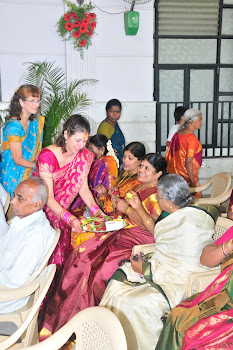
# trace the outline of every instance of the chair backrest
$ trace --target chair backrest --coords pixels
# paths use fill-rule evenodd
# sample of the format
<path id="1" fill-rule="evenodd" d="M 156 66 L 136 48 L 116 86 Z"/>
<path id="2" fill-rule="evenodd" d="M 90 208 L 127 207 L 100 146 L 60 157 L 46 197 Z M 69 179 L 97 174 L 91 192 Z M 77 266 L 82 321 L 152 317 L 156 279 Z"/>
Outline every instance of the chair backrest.
<path id="1" fill-rule="evenodd" d="M 214 241 L 215 241 L 221 237 L 229 228 L 233 226 L 233 221 L 227 218 L 222 217 L 218 217 L 217 221 L 216 222 L 215 228 L 215 232 L 213 236 Z"/>
<path id="2" fill-rule="evenodd" d="M 14 344 L 18 341 L 25 331 L 26 331 L 22 348 L 24 348 L 31 345 L 35 327 L 37 327 L 37 319 L 40 306 L 51 284 L 55 274 L 56 268 L 56 264 L 52 264 L 47 266 L 35 280 L 31 282 L 33 289 L 34 294 L 35 292 L 34 302 L 26 318 L 23 322 L 21 326 L 11 335 L 5 340 L 0 343 L 0 350 L 5 350 L 9 348 Z M 25 296 L 28 295 L 29 284 L 19 287 L 20 294 L 25 287 L 26 292 Z M 17 348 L 20 348 L 19 344 L 17 342 Z"/>
<path id="3" fill-rule="evenodd" d="M 224 194 L 226 192 L 230 189 L 231 185 L 231 174 L 227 172 L 224 172 L 217 174 L 210 179 L 212 184 L 212 188 L 210 197 L 213 198 L 217 197 Z"/>
<path id="4" fill-rule="evenodd" d="M 28 283 L 34 280 L 41 272 L 48 263 L 49 259 L 53 252 L 58 242 L 60 235 L 60 229 L 56 228 L 55 231 L 56 231 L 55 234 L 53 241 L 45 256 L 40 265 L 34 272 L 30 277 L 27 282 Z"/>
<path id="5" fill-rule="evenodd" d="M 97 306 L 98 307 L 91 307 L 81 311 L 76 315 L 65 325 L 49 338 L 40 343 L 30 347 L 26 350 L 57 350 L 62 347 L 74 332 L 76 335 L 76 349 L 81 350 L 127 350 L 127 345 L 125 335 L 122 327 L 117 317 L 111 311 L 106 308 Z"/>
<path id="6" fill-rule="evenodd" d="M 9 192 L 7 192 L 7 194 L 4 206 L 3 205 L 4 211 L 5 215 L 6 214 L 10 204 L 11 197 Z"/>

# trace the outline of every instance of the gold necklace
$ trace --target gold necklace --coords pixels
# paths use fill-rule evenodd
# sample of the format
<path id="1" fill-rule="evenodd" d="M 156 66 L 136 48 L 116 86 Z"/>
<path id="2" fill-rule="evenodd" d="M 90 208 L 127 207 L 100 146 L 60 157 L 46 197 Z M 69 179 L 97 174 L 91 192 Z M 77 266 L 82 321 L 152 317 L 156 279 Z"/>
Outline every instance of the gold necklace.
<path id="1" fill-rule="evenodd" d="M 118 189 L 122 184 L 123 186 L 123 183 L 127 181 L 134 175 L 136 175 L 137 172 L 133 173 L 128 176 L 128 174 L 126 171 L 125 174 L 122 179 L 121 178 L 117 184 Z"/>
<path id="2" fill-rule="evenodd" d="M 137 192 L 138 192 L 151 188 L 156 186 L 156 184 L 150 185 L 149 186 L 144 184 L 140 184 L 138 188 L 137 187 Z"/>

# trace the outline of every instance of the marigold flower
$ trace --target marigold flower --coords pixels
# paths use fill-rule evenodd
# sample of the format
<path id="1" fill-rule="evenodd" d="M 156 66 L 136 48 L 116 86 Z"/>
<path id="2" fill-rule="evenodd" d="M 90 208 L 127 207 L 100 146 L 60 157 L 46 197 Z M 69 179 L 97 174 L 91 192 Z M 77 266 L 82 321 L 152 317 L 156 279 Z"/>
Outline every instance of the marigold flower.
<path id="1" fill-rule="evenodd" d="M 67 22 L 71 20 L 71 19 L 70 15 L 66 14 L 64 14 L 64 18 L 66 22 L 67 20 Z"/>
<path id="2" fill-rule="evenodd" d="M 96 18 L 96 14 L 94 13 L 89 13 L 89 14 L 88 18 L 91 19 L 95 19 Z"/>
<path id="3" fill-rule="evenodd" d="M 84 47 L 86 45 L 86 41 L 87 40 L 83 39 L 79 41 L 79 45 L 82 47 Z"/>
<path id="4" fill-rule="evenodd" d="M 81 33 L 86 33 L 87 31 L 87 26 L 85 25 L 80 25 L 79 30 Z"/>
<path id="5" fill-rule="evenodd" d="M 94 21 L 90 23 L 89 26 L 92 30 L 93 29 L 96 27 L 96 21 L 95 23 Z"/>
<path id="6" fill-rule="evenodd" d="M 68 31 L 71 31 L 73 28 L 73 24 L 71 22 L 67 22 L 65 25 L 65 29 Z"/>
<path id="7" fill-rule="evenodd" d="M 81 37 L 81 33 L 78 31 L 74 31 L 72 35 L 76 38 L 80 38 Z"/>

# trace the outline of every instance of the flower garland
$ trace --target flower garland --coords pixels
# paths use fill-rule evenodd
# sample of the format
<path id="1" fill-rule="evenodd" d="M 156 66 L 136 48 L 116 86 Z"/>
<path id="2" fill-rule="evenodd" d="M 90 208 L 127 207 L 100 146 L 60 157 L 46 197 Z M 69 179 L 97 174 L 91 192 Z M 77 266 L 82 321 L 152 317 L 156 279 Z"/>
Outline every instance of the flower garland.
<path id="1" fill-rule="evenodd" d="M 57 30 L 60 36 L 65 40 L 70 40 L 73 42 L 74 48 L 78 50 L 82 59 L 83 59 L 84 55 L 84 49 L 87 49 L 91 44 L 91 38 L 95 32 L 96 22 L 96 13 L 89 12 L 94 8 L 90 3 L 89 5 L 77 6 L 73 3 L 69 1 L 65 0 L 63 1 L 67 6 L 69 10 L 59 20 L 57 24 L 58 28 Z"/>

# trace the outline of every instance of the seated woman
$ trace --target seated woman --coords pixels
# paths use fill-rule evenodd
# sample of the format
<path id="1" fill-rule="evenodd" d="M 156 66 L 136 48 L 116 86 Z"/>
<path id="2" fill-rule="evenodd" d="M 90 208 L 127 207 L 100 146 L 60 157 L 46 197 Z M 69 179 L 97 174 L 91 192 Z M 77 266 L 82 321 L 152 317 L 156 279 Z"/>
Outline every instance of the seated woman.
<path id="1" fill-rule="evenodd" d="M 123 152 L 125 145 L 125 141 L 124 136 L 117 122 L 120 118 L 122 109 L 122 106 L 120 101 L 116 99 L 112 99 L 107 102 L 106 107 L 106 117 L 101 123 L 98 128 L 97 133 L 98 134 L 102 134 L 106 136 L 110 140 L 111 140 L 113 147 L 117 154 L 120 163 L 120 167 L 122 164 Z"/>
<path id="2" fill-rule="evenodd" d="M 182 303 L 172 310 L 168 317 L 156 348 L 157 350 L 194 349 L 200 350 L 207 349 L 228 349 L 232 348 L 233 340 L 232 326 L 233 310 L 233 226 L 227 230 L 223 236 L 219 238 L 216 242 L 209 245 L 204 248 L 200 259 L 201 263 L 209 267 L 215 267 L 222 263 L 222 271 L 219 275 L 203 292 L 198 294 L 190 300 L 183 301 Z"/>
<path id="3" fill-rule="evenodd" d="M 142 183 L 135 188 L 142 203 L 142 207 L 140 213 L 143 219 L 139 215 L 131 206 L 128 206 L 128 202 L 120 198 L 116 202 L 117 209 L 128 214 L 129 218 L 129 225 L 124 229 L 103 234 L 102 236 L 98 235 L 89 239 L 74 250 L 67 262 L 65 267 L 63 276 L 58 286 L 57 291 L 47 311 L 44 323 L 44 327 L 40 333 L 41 339 L 55 332 L 66 323 L 71 318 L 80 311 L 90 306 L 98 305 L 106 288 L 107 281 L 117 269 L 122 260 L 129 259 L 133 246 L 139 244 L 145 244 L 154 242 L 153 234 L 149 233 L 153 230 L 154 223 L 161 211 L 158 205 L 155 193 L 158 178 L 166 173 L 166 161 L 162 156 L 155 154 L 149 154 L 144 157 L 138 170 L 138 180 Z"/>
<path id="4" fill-rule="evenodd" d="M 140 254 L 130 258 L 131 263 L 127 262 L 114 274 L 99 305 L 109 308 L 119 319 L 125 331 L 129 350 L 138 349 L 154 350 L 163 325 L 161 318 L 168 311 L 170 306 L 173 307 L 185 297 L 185 287 L 189 273 L 205 271 L 207 268 L 200 264 L 201 251 L 205 245 L 212 241 L 211 237 L 214 232 L 214 218 L 204 210 L 189 206 L 190 201 L 192 200 L 187 183 L 180 175 L 172 174 L 160 178 L 157 185 L 157 196 L 160 208 L 171 214 L 157 223 L 154 228 L 154 234 L 156 245 L 156 250 L 149 261 L 142 261 Z M 130 203 L 137 211 L 141 211 L 141 204 L 133 198 Z M 217 209 L 213 208 L 217 213 Z"/>
<path id="5" fill-rule="evenodd" d="M 94 162 L 92 164 L 88 177 L 88 184 L 90 189 L 94 196 L 98 198 L 98 194 L 95 189 L 97 186 L 101 185 L 105 187 L 108 192 L 115 184 L 117 178 L 118 172 L 118 168 L 116 159 L 112 155 L 107 155 L 108 151 L 108 147 L 113 147 L 108 143 L 110 142 L 105 135 L 98 134 L 90 137 L 88 144 L 88 148 L 95 154 Z M 84 202 L 79 195 L 75 200 L 71 206 L 71 210 L 75 216 L 77 211 L 78 216 L 81 209 L 84 205 Z"/>
<path id="6" fill-rule="evenodd" d="M 123 169 L 117 177 L 115 185 L 113 189 L 108 193 L 107 188 L 103 185 L 98 185 L 95 189 L 99 196 L 99 200 L 102 204 L 104 212 L 109 215 L 113 214 L 112 195 L 119 195 L 120 197 L 124 197 L 126 193 L 140 183 L 138 179 L 137 174 L 138 168 L 141 161 L 145 155 L 145 147 L 142 143 L 138 142 L 131 142 L 126 146 L 124 150 L 123 161 Z"/>

